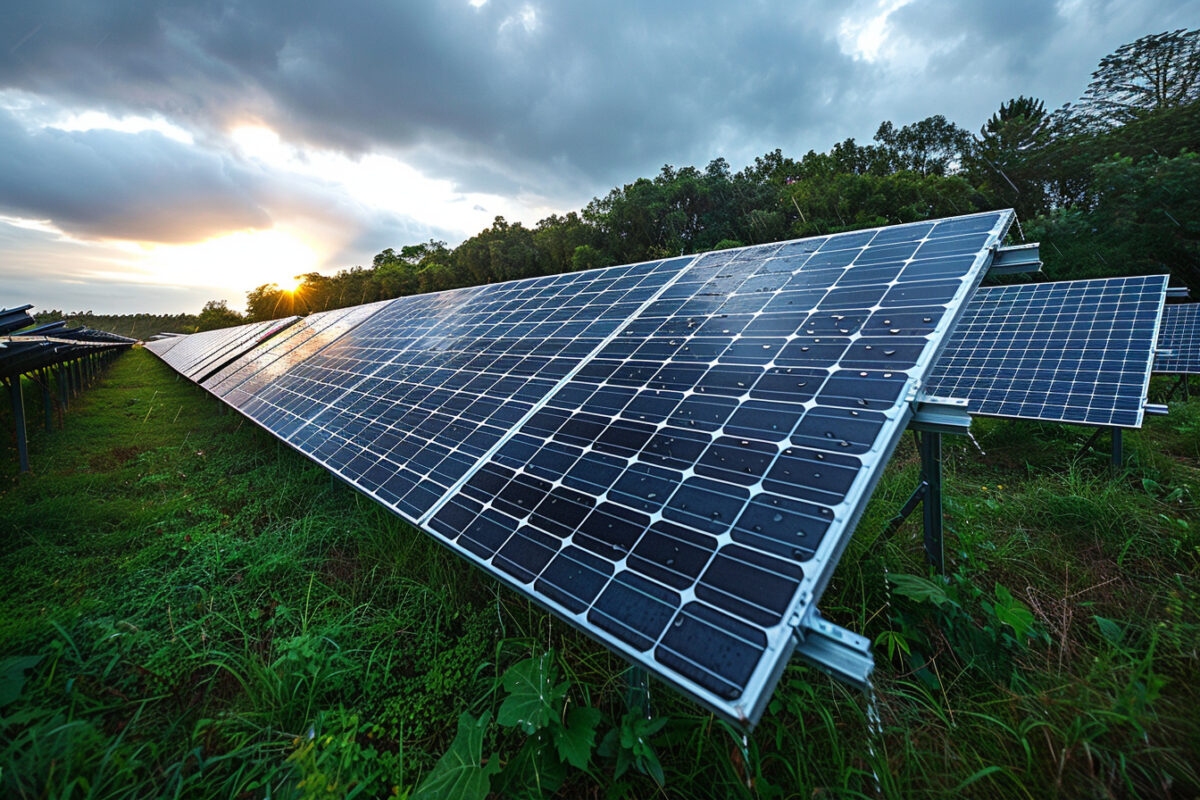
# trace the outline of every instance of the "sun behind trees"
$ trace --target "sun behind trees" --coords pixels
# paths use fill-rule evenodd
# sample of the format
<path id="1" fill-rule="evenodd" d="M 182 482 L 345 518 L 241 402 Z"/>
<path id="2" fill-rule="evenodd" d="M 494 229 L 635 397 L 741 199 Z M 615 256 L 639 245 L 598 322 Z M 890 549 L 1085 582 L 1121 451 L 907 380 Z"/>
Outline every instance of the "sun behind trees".
<path id="1" fill-rule="evenodd" d="M 796 160 L 776 149 L 735 174 L 723 157 L 702 168 L 665 166 L 652 178 L 640 178 L 591 201 L 582 211 L 547 217 L 532 228 L 497 217 L 491 226 L 453 248 L 435 240 L 380 252 L 369 266 L 344 269 L 332 276 L 306 273 L 292 292 L 270 283 L 248 292 L 246 320 L 255 321 L 360 304 L 400 296 L 724 248 L 1005 207 L 1016 207 L 1028 238 L 1042 240 L 1047 273 L 1053 280 L 1170 271 L 1181 281 L 1200 289 L 1200 100 L 1200 30 L 1179 30 L 1145 36 L 1102 59 L 1079 103 L 1049 113 L 1040 99 L 1022 96 L 1004 102 L 974 135 L 939 114 L 899 127 L 885 120 L 867 145 L 848 138 L 824 153 L 810 151 Z"/>

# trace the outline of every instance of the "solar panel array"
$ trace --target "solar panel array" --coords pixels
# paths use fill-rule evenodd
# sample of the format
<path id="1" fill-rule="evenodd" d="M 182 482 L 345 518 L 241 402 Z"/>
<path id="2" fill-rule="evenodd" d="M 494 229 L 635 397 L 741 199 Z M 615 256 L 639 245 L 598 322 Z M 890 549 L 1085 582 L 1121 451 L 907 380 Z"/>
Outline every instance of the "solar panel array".
<path id="1" fill-rule="evenodd" d="M 250 396 L 284 374 L 291 365 L 314 353 L 381 309 L 392 301 L 380 302 L 311 314 L 286 328 L 273 337 L 269 337 L 202 381 L 202 386 L 219 397 L 233 396 L 239 398 Z M 238 405 L 237 399 L 229 401 L 234 405 Z"/>
<path id="2" fill-rule="evenodd" d="M 796 628 L 820 596 L 889 454 L 907 423 L 912 399 L 1013 219 L 1003 211 L 404 298 L 382 305 L 329 341 L 287 348 L 322 321 L 275 336 L 214 375 L 206 385 L 243 413 L 499 578 L 731 720 L 756 721 L 795 643 Z"/>
<path id="3" fill-rule="evenodd" d="M 1117 427 L 1140 427 L 1168 276 L 1159 275 L 979 288 L 934 370 L 927 393 L 966 400 L 971 414 Z"/>
<path id="4" fill-rule="evenodd" d="M 183 337 L 183 341 L 165 340 L 147 343 L 146 347 L 157 354 L 178 372 L 192 380 L 201 381 L 260 342 L 297 321 L 298 317 L 293 316 L 282 319 L 258 322 L 222 329 L 207 331 Z"/>
<path id="5" fill-rule="evenodd" d="M 1194 304 L 1173 304 L 1165 307 L 1157 346 L 1159 351 L 1154 360 L 1154 371 L 1162 373 L 1183 374 L 1200 374 L 1200 303 Z"/>

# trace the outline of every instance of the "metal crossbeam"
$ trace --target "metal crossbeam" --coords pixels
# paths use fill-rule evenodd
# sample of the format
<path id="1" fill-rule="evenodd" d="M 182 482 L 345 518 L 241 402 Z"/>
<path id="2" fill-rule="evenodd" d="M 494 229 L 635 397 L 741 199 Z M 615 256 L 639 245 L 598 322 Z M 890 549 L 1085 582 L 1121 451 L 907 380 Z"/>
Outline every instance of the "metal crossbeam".
<path id="1" fill-rule="evenodd" d="M 992 276 L 1040 272 L 1043 265 L 1040 259 L 1039 243 L 1028 244 L 998 248 L 994 255 L 988 274 Z"/>

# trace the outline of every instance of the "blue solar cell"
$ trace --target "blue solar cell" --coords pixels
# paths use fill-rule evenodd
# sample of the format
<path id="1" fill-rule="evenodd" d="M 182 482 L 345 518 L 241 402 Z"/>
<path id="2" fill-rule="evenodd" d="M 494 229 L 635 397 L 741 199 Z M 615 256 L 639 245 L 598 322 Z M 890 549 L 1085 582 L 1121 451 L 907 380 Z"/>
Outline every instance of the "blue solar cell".
<path id="1" fill-rule="evenodd" d="M 1200 374 L 1200 304 L 1167 305 L 1164 310 L 1154 363 L 1154 372 L 1180 374 Z"/>
<path id="2" fill-rule="evenodd" d="M 1161 275 L 982 288 L 973 297 L 941 356 L 927 387 L 927 393 L 967 400 L 971 414 L 1122 427 L 1140 427 L 1168 276 Z"/>

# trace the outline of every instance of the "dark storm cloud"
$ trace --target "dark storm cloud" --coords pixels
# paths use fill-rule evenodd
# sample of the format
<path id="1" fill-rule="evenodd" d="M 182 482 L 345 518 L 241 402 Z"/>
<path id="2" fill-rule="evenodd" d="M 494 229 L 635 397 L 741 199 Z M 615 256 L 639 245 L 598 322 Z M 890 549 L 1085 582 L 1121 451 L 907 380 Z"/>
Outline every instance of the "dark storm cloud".
<path id="1" fill-rule="evenodd" d="M 293 143 L 338 148 L 348 153 L 391 152 L 432 176 L 451 177 L 462 191 L 533 196 L 542 204 L 568 209 L 666 163 L 699 165 L 723 155 L 736 167 L 777 146 L 794 156 L 850 136 L 867 138 L 884 118 L 902 124 L 939 112 L 973 130 L 1004 100 L 1019 93 L 1043 95 L 1052 106 L 1079 95 L 1096 60 L 1118 44 L 1165 27 L 1194 23 L 1200 1 L 1151 0 L 1134 4 L 1095 0 L 962 3 L 955 0 L 915 0 L 891 14 L 889 41 L 900 49 L 875 63 L 847 54 L 840 30 L 880 13 L 875 0 L 839 4 L 780 2 L 657 4 L 622 0 L 589 4 L 493 0 L 476 9 L 466 3 L 198 0 L 174 3 L 47 0 L 9 4 L 0 27 L 0 89 L 16 89 L 69 106 L 158 115 L 193 132 L 210 150 L 208 176 L 195 179 L 200 202 L 228 191 L 230 220 L 256 222 L 258 197 L 218 153 L 229 125 L 259 120 Z M 85 172 L 81 183 L 113 177 Z"/>
<path id="2" fill-rule="evenodd" d="M 715 131 L 754 124 L 757 139 L 792 135 L 797 128 L 828 125 L 846 110 L 838 103 L 852 76 L 849 60 L 816 21 L 823 14 L 790 6 L 695 4 L 669 10 L 638 3 L 524 5 L 510 2 L 417 4 L 209 2 L 164 6 L 57 1 L 13 8 L 4 27 L 8 41 L 0 41 L 0 84 L 73 102 L 163 115 L 188 126 L 218 129 L 236 120 L 259 118 L 291 139 L 358 151 L 436 146 L 445 165 L 485 162 L 491 187 L 512 189 L 537 182 L 604 184 L 629 176 L 631 167 L 712 157 Z"/>

